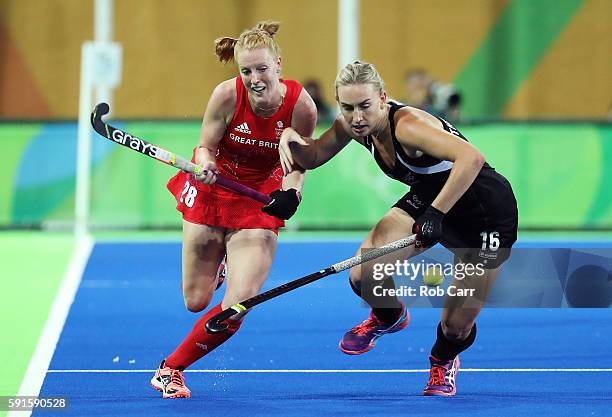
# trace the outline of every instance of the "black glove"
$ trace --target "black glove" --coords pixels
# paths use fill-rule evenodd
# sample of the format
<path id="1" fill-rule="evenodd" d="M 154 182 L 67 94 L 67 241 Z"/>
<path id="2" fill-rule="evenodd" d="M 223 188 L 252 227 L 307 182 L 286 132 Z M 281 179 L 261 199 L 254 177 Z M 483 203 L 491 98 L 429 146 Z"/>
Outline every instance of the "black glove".
<path id="1" fill-rule="evenodd" d="M 416 219 L 414 225 L 413 223 L 412 231 L 416 236 L 415 248 L 427 248 L 436 244 L 442 237 L 442 222 L 445 214 L 430 205 L 423 214 Z"/>
<path id="2" fill-rule="evenodd" d="M 286 191 L 280 190 L 273 191 L 270 196 L 273 200 L 268 205 L 261 208 L 262 211 L 272 216 L 285 220 L 287 220 L 292 217 L 295 213 L 301 200 L 301 196 L 298 190 L 292 188 Z"/>

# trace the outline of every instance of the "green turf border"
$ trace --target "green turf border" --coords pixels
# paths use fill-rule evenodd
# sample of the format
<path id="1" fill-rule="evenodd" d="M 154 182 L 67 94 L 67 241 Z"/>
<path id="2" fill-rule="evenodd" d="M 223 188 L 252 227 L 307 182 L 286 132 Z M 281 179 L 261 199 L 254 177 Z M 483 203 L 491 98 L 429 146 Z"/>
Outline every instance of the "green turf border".
<path id="1" fill-rule="evenodd" d="M 74 248 L 75 240 L 72 234 L 24 231 L 0 233 L 1 275 L 3 298 L 0 309 L 0 326 L 5 336 L 0 344 L 0 356 L 3 360 L 2 373 L 0 377 L 0 395 L 16 395 L 49 313 L 50 309 L 68 266 Z M 7 413 L 0 411 L 0 417 Z"/>

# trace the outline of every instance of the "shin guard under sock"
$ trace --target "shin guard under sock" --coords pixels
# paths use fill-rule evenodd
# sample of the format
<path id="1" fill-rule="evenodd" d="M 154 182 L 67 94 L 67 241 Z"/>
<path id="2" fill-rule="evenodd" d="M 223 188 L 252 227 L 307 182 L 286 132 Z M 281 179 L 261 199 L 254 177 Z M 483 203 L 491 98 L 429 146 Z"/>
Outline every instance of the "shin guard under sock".
<path id="1" fill-rule="evenodd" d="M 209 334 L 205 328 L 205 323 L 211 318 L 222 311 L 221 303 L 210 310 L 198 319 L 191 332 L 176 349 L 166 360 L 166 365 L 171 368 L 183 370 L 222 344 L 235 334 L 241 325 L 241 321 L 227 320 L 229 327 L 225 332 L 214 334 Z"/>

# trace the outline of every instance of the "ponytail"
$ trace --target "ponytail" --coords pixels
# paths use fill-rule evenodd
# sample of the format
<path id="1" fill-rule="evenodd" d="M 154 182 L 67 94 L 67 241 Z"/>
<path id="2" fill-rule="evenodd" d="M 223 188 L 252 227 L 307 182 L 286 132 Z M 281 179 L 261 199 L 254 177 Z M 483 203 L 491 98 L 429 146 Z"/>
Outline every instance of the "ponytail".
<path id="1" fill-rule="evenodd" d="M 234 59 L 234 48 L 238 41 L 238 39 L 227 37 L 222 37 L 224 38 L 219 38 L 214 41 L 215 47 L 215 53 L 219 61 L 224 64 L 228 63 Z"/>

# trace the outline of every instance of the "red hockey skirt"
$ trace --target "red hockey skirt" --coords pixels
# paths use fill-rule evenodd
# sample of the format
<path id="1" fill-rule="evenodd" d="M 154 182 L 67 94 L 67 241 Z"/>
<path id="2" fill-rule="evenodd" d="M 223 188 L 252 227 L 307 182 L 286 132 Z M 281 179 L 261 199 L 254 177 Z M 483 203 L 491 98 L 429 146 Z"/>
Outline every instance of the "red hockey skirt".
<path id="1" fill-rule="evenodd" d="M 194 179 L 190 173 L 186 173 L 181 171 L 169 180 L 167 188 L 174 196 L 177 202 L 177 210 L 183 214 L 183 219 L 192 223 L 232 229 L 269 229 L 278 234 L 278 228 L 284 226 L 284 221 L 260 211 L 263 204 L 252 199 L 241 195 L 217 185 L 206 185 Z M 263 184 L 258 184 L 257 190 L 267 195 L 281 186 L 275 182 L 268 182 Z"/>

